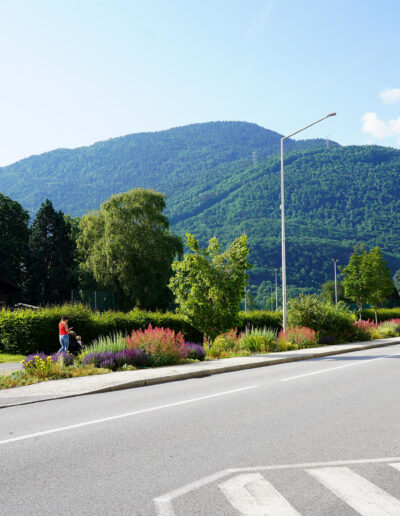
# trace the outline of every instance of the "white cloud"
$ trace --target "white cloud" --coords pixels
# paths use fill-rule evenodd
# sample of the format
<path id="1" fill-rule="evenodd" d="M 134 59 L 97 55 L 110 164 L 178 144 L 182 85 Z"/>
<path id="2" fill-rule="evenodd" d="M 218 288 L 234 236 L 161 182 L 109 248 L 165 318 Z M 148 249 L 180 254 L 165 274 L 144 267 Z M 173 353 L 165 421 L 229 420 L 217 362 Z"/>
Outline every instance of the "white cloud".
<path id="1" fill-rule="evenodd" d="M 392 89 L 387 89 L 382 91 L 379 95 L 384 104 L 391 104 L 400 101 L 400 89 L 398 88 L 394 88 Z"/>
<path id="2" fill-rule="evenodd" d="M 374 112 L 365 113 L 361 120 L 362 122 L 362 131 L 367 134 L 368 134 L 374 138 L 381 139 L 400 135 L 400 118 L 390 120 L 387 122 L 380 120 Z"/>

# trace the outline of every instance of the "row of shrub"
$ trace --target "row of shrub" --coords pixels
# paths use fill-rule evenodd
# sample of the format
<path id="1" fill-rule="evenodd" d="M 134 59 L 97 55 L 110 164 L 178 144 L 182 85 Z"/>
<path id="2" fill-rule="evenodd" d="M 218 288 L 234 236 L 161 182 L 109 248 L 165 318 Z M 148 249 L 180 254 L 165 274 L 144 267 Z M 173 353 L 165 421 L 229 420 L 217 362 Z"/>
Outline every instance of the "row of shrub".
<path id="1" fill-rule="evenodd" d="M 13 311 L 5 309 L 0 310 L 0 350 L 12 353 L 21 353 L 25 355 L 34 352 L 39 349 L 50 354 L 58 348 L 58 325 L 61 315 L 68 315 L 70 323 L 82 338 L 84 343 L 89 343 L 101 336 L 105 336 L 120 332 L 124 335 L 130 335 L 132 330 L 145 329 L 150 323 L 154 327 L 167 327 L 176 332 L 182 332 L 188 341 L 202 343 L 203 335 L 184 320 L 181 316 L 172 313 L 150 312 L 138 310 L 133 310 L 127 313 L 115 312 L 96 313 L 84 305 L 76 304 L 43 308 L 36 310 L 17 310 Z M 278 312 L 255 311 L 253 312 L 239 313 L 238 328 L 243 330 L 247 327 L 260 327 L 267 326 L 280 330 L 282 323 L 282 315 Z"/>
<path id="2" fill-rule="evenodd" d="M 285 332 L 282 329 L 278 334 L 277 330 L 269 328 L 257 328 L 247 329 L 243 332 L 238 332 L 237 328 L 218 336 L 206 350 L 208 358 L 224 358 L 238 356 L 248 356 L 254 353 L 265 353 L 276 352 L 314 347 L 318 345 L 318 337 L 315 331 L 309 328 L 297 327 L 288 327 Z"/>
<path id="3" fill-rule="evenodd" d="M 378 322 L 388 321 L 394 319 L 400 319 L 400 307 L 395 308 L 382 308 L 377 310 L 377 314 Z M 372 309 L 363 309 L 362 312 L 362 320 L 374 320 L 375 316 L 375 311 Z"/>
<path id="4" fill-rule="evenodd" d="M 224 358 L 238 356 L 248 356 L 254 353 L 266 353 L 300 349 L 314 347 L 324 343 L 323 341 L 327 339 L 327 336 L 321 338 L 318 332 L 311 328 L 300 326 L 288 326 L 285 332 L 282 329 L 278 334 L 276 330 L 268 328 L 246 330 L 240 333 L 235 329 L 220 335 L 206 349 L 207 356 L 211 358 Z M 350 329 L 354 341 L 366 341 L 400 336 L 400 318 L 393 319 L 376 324 L 369 320 L 359 320 L 350 322 Z"/>
<path id="5" fill-rule="evenodd" d="M 90 343 L 96 339 L 118 333 L 124 336 L 131 334 L 132 330 L 145 329 L 150 323 L 154 327 L 165 327 L 184 334 L 187 341 L 198 343 L 203 343 L 203 335 L 177 314 L 134 310 L 127 313 L 115 312 L 96 313 L 85 305 L 66 305 L 34 310 L 0 310 L 0 351 L 27 354 L 40 350 L 50 354 L 58 349 L 58 323 L 62 315 L 67 314 L 70 319 L 70 324 L 82 337 L 84 343 Z M 353 324 L 356 319 L 355 315 L 349 311 L 342 302 L 336 306 L 325 303 L 316 296 L 304 296 L 290 301 L 288 316 L 288 324 L 292 327 L 306 327 L 316 331 L 320 344 L 332 344 L 359 340 L 358 330 Z M 253 311 L 239 314 L 237 327 L 239 333 L 251 328 L 268 328 L 278 333 L 282 326 L 282 312 Z M 378 321 L 383 321 L 400 318 L 400 309 L 378 309 Z M 374 310 L 364 310 L 362 313 L 363 319 L 374 319 Z"/>
<path id="6" fill-rule="evenodd" d="M 8 388 L 20 385 L 25 385 L 45 380 L 104 373 L 119 370 L 129 370 L 146 367 L 153 367 L 183 363 L 189 359 L 196 360 L 205 360 L 205 351 L 202 345 L 186 342 L 182 333 L 175 333 L 172 329 L 154 328 L 150 325 L 146 330 L 134 330 L 129 338 L 117 336 L 102 338 L 96 341 L 76 357 L 68 353 L 61 352 L 50 355 L 40 352 L 28 355 L 23 362 L 23 370 L 15 372 L 10 375 L 0 376 L 0 388 Z"/>
<path id="7" fill-rule="evenodd" d="M 377 339 L 396 337 L 400 336 L 400 317 L 399 318 L 386 320 L 378 324 L 372 321 L 368 320 L 359 320 L 354 323 L 357 333 L 359 341 L 365 341 Z"/>
<path id="8" fill-rule="evenodd" d="M 71 354 L 62 353 L 49 356 L 41 353 L 27 356 L 23 363 L 24 369 L 15 371 L 10 374 L 0 375 L 0 389 L 5 389 L 20 386 L 28 385 L 42 381 L 53 379 L 59 379 L 109 373 L 110 370 L 95 367 L 93 364 L 83 365 L 74 359 Z"/>
<path id="9" fill-rule="evenodd" d="M 80 355 L 83 365 L 92 364 L 98 367 L 105 367 L 115 370 L 125 364 L 137 367 L 155 367 L 178 364 L 186 359 L 205 360 L 205 351 L 202 345 L 189 342 L 185 342 L 184 336 L 181 332 L 175 333 L 175 331 L 168 328 L 160 328 L 149 325 L 147 329 L 133 330 L 130 336 L 124 336 L 120 333 L 97 339 L 89 346 L 83 349 Z"/>

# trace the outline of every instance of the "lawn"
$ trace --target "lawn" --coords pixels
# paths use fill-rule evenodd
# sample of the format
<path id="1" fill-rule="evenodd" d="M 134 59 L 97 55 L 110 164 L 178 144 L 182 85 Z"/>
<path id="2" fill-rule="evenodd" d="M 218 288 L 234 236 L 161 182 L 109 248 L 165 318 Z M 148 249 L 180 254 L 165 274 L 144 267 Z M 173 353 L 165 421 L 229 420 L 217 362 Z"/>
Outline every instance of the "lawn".
<path id="1" fill-rule="evenodd" d="M 25 357 L 24 355 L 16 354 L 11 354 L 5 353 L 0 351 L 0 363 L 15 362 L 19 362 L 25 359 Z"/>

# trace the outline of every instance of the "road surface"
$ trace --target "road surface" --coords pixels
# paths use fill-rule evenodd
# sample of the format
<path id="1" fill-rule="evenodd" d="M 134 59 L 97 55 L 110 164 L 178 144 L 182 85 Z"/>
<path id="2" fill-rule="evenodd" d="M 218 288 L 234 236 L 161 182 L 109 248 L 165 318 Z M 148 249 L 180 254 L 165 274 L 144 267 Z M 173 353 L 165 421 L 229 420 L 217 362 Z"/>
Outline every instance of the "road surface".
<path id="1" fill-rule="evenodd" d="M 389 347 L 213 376 L 108 393 L 45 402 L 0 410 L 0 514 L 9 516 L 38 515 L 264 515 L 400 515 L 400 344 Z"/>

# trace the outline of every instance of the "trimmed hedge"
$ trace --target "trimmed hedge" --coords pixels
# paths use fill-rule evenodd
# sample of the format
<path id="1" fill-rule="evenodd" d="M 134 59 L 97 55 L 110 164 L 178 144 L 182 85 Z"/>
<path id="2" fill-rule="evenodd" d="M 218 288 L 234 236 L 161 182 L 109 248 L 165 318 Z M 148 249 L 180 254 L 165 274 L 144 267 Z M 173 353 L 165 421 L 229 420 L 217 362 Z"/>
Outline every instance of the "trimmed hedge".
<path id="1" fill-rule="evenodd" d="M 76 304 L 44 308 L 36 310 L 17 310 L 13 311 L 4 309 L 0 310 L 0 350 L 12 353 L 30 354 L 40 351 L 50 354 L 59 349 L 58 334 L 58 324 L 62 315 L 67 315 L 69 319 L 69 324 L 81 336 L 84 343 L 88 344 L 100 336 L 104 336 L 119 332 L 129 334 L 135 329 L 146 329 L 149 324 L 160 327 L 169 328 L 177 332 L 181 331 L 185 336 L 186 341 L 202 343 L 203 339 L 202 334 L 185 321 L 181 316 L 172 313 L 150 312 L 134 310 L 127 313 L 117 312 L 94 313 L 88 306 Z M 239 313 L 239 330 L 243 330 L 247 327 L 269 327 L 279 329 L 281 325 L 281 313 L 275 312 L 254 311 L 256 312 Z"/>
<path id="2" fill-rule="evenodd" d="M 396 308 L 382 308 L 377 310 L 378 322 L 380 322 L 392 319 L 396 319 L 400 318 L 400 308 L 398 307 Z M 366 320 L 369 319 L 373 321 L 375 320 L 375 313 L 373 309 L 363 309 L 362 312 L 362 319 Z"/>
<path id="3" fill-rule="evenodd" d="M 251 329 L 252 327 L 257 328 L 262 328 L 266 327 L 268 328 L 275 329 L 279 332 L 282 327 L 282 312 L 278 311 L 268 311 L 256 310 L 258 311 L 244 312 L 239 312 L 239 321 L 238 330 L 243 331 L 247 328 Z"/>

